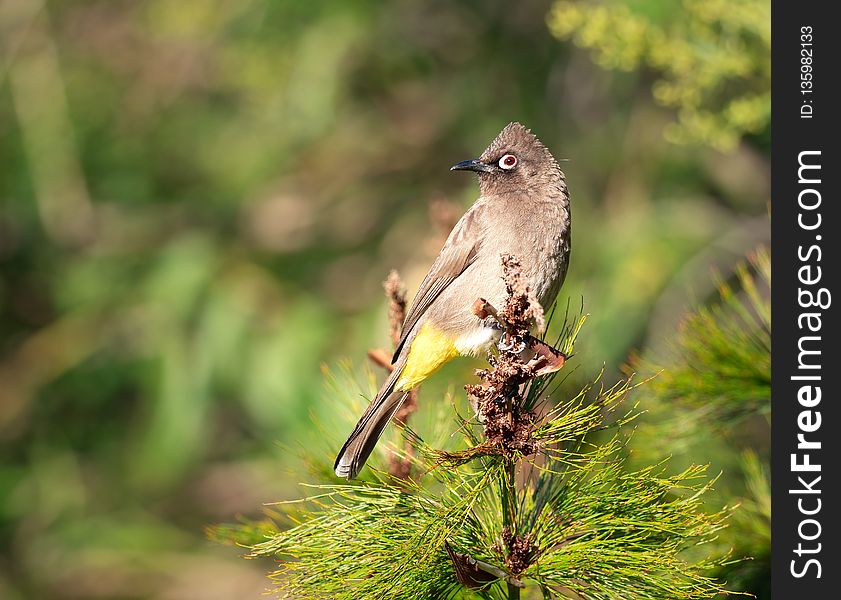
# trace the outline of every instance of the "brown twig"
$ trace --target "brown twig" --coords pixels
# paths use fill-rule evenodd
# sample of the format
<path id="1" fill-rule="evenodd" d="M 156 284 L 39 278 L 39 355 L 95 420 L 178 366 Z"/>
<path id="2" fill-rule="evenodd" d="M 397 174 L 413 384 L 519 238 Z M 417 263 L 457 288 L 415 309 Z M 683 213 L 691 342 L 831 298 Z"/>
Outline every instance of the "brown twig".
<path id="1" fill-rule="evenodd" d="M 504 325 L 498 314 L 497 310 L 486 299 L 479 297 L 474 303 L 472 307 L 472 313 L 482 320 L 486 319 L 490 316 L 494 317 L 501 325 Z"/>
<path id="2" fill-rule="evenodd" d="M 391 372 L 394 368 L 391 362 L 391 356 L 385 349 L 379 348 L 369 349 L 367 353 L 368 358 L 377 365 Z"/>

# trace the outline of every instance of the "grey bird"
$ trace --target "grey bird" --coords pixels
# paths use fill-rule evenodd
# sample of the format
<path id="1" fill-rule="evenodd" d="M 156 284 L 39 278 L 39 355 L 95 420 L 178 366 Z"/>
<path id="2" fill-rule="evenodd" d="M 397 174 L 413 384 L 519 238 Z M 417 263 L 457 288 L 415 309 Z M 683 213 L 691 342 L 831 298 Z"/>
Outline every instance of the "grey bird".
<path id="1" fill-rule="evenodd" d="M 473 303 L 481 296 L 495 306 L 504 305 L 506 291 L 502 276 L 501 255 L 507 253 L 518 258 L 529 287 L 544 308 L 554 301 L 565 278 L 569 262 L 571 217 L 565 177 L 554 157 L 535 135 L 519 123 L 513 121 L 503 129 L 478 159 L 466 160 L 455 165 L 450 169 L 473 171 L 478 175 L 480 196 L 456 224 L 424 279 L 406 315 L 400 339 L 393 358 L 393 370 L 364 413 L 338 454 L 333 468 L 338 476 L 351 479 L 356 477 L 388 424 L 411 390 L 446 362 L 457 356 L 476 356 L 485 352 L 499 339 L 500 329 L 472 313 Z"/>

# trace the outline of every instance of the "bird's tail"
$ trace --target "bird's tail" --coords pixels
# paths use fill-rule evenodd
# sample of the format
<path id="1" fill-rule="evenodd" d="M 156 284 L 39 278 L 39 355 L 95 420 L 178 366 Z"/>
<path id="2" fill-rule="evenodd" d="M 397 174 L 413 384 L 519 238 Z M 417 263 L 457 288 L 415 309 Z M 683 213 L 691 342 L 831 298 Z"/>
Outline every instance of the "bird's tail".
<path id="1" fill-rule="evenodd" d="M 334 465 L 334 469 L 337 476 L 349 479 L 354 479 L 366 462 L 386 426 L 400 407 L 407 396 L 408 392 L 394 391 L 395 385 L 403 369 L 404 360 L 395 365 L 391 374 L 370 404 L 339 452 Z"/>

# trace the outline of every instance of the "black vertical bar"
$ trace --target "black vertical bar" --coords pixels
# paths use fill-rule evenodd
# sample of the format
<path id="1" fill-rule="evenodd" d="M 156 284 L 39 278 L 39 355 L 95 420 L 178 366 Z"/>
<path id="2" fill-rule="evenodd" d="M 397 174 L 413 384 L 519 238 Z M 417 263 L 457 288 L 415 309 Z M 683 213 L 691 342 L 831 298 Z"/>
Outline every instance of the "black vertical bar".
<path id="1" fill-rule="evenodd" d="M 772 425 L 772 597 L 827 599 L 841 597 L 841 559 L 838 524 L 840 477 L 838 468 L 841 434 L 839 411 L 841 382 L 836 339 L 841 333 L 837 317 L 839 256 L 840 222 L 837 217 L 841 174 L 837 139 L 839 134 L 837 113 L 841 108 L 838 88 L 841 28 L 831 16 L 836 3 L 817 0 L 785 1 L 772 1 L 772 268 L 773 272 Z"/>

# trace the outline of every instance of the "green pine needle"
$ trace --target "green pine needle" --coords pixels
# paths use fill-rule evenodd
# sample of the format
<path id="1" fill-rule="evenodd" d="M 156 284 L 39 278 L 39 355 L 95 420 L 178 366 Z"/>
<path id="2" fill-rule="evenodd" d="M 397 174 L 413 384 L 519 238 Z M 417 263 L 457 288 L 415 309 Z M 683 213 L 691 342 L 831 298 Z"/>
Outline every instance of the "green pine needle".
<path id="1" fill-rule="evenodd" d="M 704 507 L 704 499 L 714 483 L 703 466 L 693 466 L 669 476 L 666 461 L 631 471 L 626 464 L 627 438 L 624 427 L 638 417 L 638 411 L 621 409 L 628 392 L 649 382 L 624 380 L 610 386 L 602 385 L 601 374 L 571 398 L 562 400 L 539 419 L 533 433 L 539 451 L 531 457 L 473 456 L 455 465 L 443 461 L 440 451 L 408 427 L 401 429 L 406 444 L 382 444 L 387 452 L 398 452 L 413 464 L 413 479 L 397 479 L 375 467 L 382 459 L 373 462 L 363 480 L 306 486 L 310 493 L 305 499 L 272 505 L 276 513 L 269 523 L 286 522 L 289 527 L 249 523 L 213 530 L 213 536 L 248 545 L 250 557 L 267 556 L 280 560 L 271 576 L 281 597 L 351 600 L 375 598 L 469 598 L 508 599 L 535 591 L 545 598 L 578 598 L 590 600 L 711 598 L 723 592 L 723 583 L 708 576 L 711 569 L 729 563 L 728 553 L 716 540 L 732 510 Z M 448 445 L 466 449 L 478 444 L 482 426 L 473 418 L 454 416 Z M 445 544 L 456 554 L 484 566 L 484 587 L 465 587 L 456 577 L 455 567 Z M 525 397 L 535 408 L 547 403 L 553 376 L 533 380 Z M 559 346 L 570 353 L 587 316 L 565 321 Z M 359 405 L 358 387 L 333 379 L 330 397 Z M 439 419 L 436 428 L 446 430 L 446 421 Z M 357 410 L 348 410 L 349 421 Z"/>

